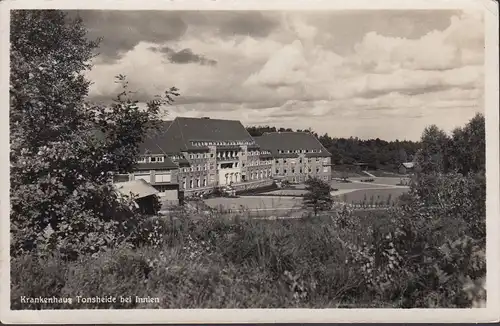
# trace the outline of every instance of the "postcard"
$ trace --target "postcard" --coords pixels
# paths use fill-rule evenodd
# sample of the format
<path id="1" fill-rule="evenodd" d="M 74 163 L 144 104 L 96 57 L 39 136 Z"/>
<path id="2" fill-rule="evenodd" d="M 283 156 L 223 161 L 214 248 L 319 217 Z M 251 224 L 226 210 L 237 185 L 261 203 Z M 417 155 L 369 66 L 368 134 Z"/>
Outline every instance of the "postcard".
<path id="1" fill-rule="evenodd" d="M 5 1 L 1 3 L 1 53 L 3 114 L 1 176 L 1 320 L 6 323 L 180 323 L 437 322 L 490 322 L 499 320 L 500 293 L 498 249 L 500 245 L 498 3 L 491 1 L 275 1 L 91 1 Z"/>

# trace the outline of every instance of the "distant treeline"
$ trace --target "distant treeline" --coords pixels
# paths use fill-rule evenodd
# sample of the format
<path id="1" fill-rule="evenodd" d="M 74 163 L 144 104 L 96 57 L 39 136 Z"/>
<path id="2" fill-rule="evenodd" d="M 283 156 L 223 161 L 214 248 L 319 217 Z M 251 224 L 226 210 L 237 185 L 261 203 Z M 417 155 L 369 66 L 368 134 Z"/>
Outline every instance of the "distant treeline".
<path id="1" fill-rule="evenodd" d="M 369 164 L 370 168 L 396 169 L 400 163 L 412 161 L 420 146 L 420 142 L 402 141 L 397 140 L 393 141 L 386 141 L 378 138 L 374 139 L 363 140 L 356 137 L 344 138 L 333 138 L 326 134 L 321 136 L 310 129 L 301 130 L 301 129 L 294 130 L 290 128 L 279 128 L 267 126 L 252 126 L 246 129 L 252 136 L 259 136 L 266 132 L 309 132 L 319 139 L 321 143 L 332 155 L 332 163 L 339 165 L 343 164 L 360 163 L 365 163 Z"/>

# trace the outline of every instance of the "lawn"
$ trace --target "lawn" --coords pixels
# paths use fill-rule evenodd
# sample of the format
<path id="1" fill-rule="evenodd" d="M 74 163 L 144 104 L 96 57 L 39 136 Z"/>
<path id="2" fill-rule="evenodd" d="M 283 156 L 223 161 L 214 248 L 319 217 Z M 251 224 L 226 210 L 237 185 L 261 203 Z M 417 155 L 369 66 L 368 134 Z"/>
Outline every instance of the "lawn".
<path id="1" fill-rule="evenodd" d="M 373 196 L 375 202 L 379 202 L 382 201 L 386 202 L 389 197 L 391 198 L 390 201 L 391 203 L 395 201 L 400 196 L 408 191 L 408 189 L 402 188 L 392 188 L 382 189 L 366 189 L 358 190 L 336 196 L 335 197 L 347 203 L 359 203 L 365 200 L 368 204 Z"/>
<path id="2" fill-rule="evenodd" d="M 353 183 L 344 183 L 336 181 L 332 181 L 331 184 L 332 188 L 338 189 L 341 190 L 348 190 L 352 189 L 354 190 L 363 189 L 367 189 L 380 188 L 381 186 L 368 183 L 357 183 L 359 182 Z"/>
<path id="3" fill-rule="evenodd" d="M 209 206 L 213 208 L 218 208 L 222 206 L 225 209 L 240 209 L 242 205 L 245 209 L 256 210 L 286 209 L 297 208 L 301 208 L 302 198 L 294 197 L 268 197 L 246 196 L 248 197 L 232 198 L 211 198 L 204 201 Z"/>
<path id="4" fill-rule="evenodd" d="M 373 171 L 375 170 L 369 170 L 368 172 L 371 174 L 376 176 L 377 177 L 398 177 L 402 176 L 401 174 L 393 172 L 389 172 L 380 170 Z"/>
<path id="5" fill-rule="evenodd" d="M 303 189 L 279 189 L 281 190 L 276 190 L 264 193 L 261 195 L 274 195 L 293 196 L 302 196 L 307 193 L 307 190 Z"/>

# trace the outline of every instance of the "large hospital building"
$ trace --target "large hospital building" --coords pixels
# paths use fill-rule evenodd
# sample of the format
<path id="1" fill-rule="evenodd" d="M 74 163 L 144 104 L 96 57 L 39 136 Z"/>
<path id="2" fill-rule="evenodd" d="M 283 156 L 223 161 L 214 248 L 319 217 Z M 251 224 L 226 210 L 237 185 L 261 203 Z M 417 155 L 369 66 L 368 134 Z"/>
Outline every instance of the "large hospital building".
<path id="1" fill-rule="evenodd" d="M 282 132 L 266 133 L 259 137 L 251 137 L 240 121 L 203 118 L 176 117 L 173 121 L 164 121 L 156 134 L 148 136 L 141 148 L 141 154 L 134 172 L 129 176 L 130 180 L 143 179 L 160 191 L 165 191 L 173 186 L 184 192 L 184 196 L 197 195 L 211 191 L 215 187 L 229 185 L 236 189 L 247 189 L 268 185 L 277 179 L 285 179 L 291 182 L 303 182 L 309 177 L 317 177 L 327 181 L 331 179 L 331 155 L 312 134 L 305 132 Z"/>

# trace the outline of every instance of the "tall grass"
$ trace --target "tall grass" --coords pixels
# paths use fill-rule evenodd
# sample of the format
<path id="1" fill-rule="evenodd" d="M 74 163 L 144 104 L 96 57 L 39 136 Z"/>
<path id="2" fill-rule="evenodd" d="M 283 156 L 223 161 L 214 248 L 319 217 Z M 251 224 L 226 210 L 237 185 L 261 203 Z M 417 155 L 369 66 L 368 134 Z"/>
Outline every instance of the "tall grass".
<path id="1" fill-rule="evenodd" d="M 11 260 L 12 282 L 11 300 L 13 309 L 142 308 L 279 308 L 293 307 L 312 308 L 357 307 L 405 307 L 416 301 L 415 306 L 444 307 L 471 306 L 475 296 L 468 298 L 461 288 L 465 281 L 453 270 L 444 276 L 433 268 L 466 270 L 473 264 L 476 271 L 483 270 L 482 260 L 464 262 L 466 244 L 455 242 L 445 257 L 435 253 L 418 259 L 428 259 L 426 264 L 407 259 L 423 240 L 435 249 L 447 243 L 444 239 L 458 239 L 454 235 L 457 231 L 466 229 L 467 225 L 455 225 L 446 219 L 433 221 L 440 224 L 439 233 L 413 227 L 410 244 L 397 237 L 403 220 L 396 218 L 401 212 L 379 212 L 361 217 L 347 211 L 310 218 L 279 220 L 251 220 L 242 215 L 223 218 L 216 212 L 203 218 L 190 216 L 180 210 L 175 216 L 157 217 L 147 222 L 133 245 L 103 251 L 91 256 L 83 256 L 75 261 L 66 261 L 56 255 L 40 257 L 33 255 L 16 258 Z M 159 298 L 159 302 L 139 303 L 135 301 L 97 304 L 23 304 L 20 296 L 43 296 L 74 297 L 78 295 L 85 297 L 102 295 L 152 297 Z M 430 266 L 444 260 L 446 265 Z M 398 257 L 402 263 L 397 265 L 394 257 Z M 415 217 L 409 216 L 407 220 L 413 223 Z M 389 242 L 386 237 L 396 236 Z"/>

